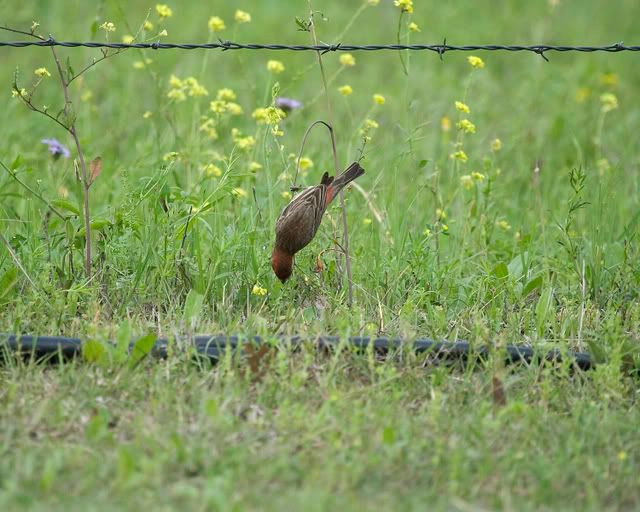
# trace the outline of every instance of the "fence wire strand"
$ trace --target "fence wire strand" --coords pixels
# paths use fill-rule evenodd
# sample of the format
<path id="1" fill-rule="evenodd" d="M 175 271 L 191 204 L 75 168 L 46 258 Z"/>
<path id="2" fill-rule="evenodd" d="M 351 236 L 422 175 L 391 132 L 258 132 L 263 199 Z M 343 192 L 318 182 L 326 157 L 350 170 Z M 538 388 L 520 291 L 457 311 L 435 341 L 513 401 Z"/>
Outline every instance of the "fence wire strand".
<path id="1" fill-rule="evenodd" d="M 197 49 L 240 50 L 304 51 L 314 51 L 323 53 L 334 52 L 379 51 L 389 50 L 430 51 L 439 54 L 441 58 L 445 53 L 455 51 L 461 52 L 482 51 L 531 52 L 539 55 L 546 59 L 545 52 L 607 52 L 611 53 L 640 51 L 640 45 L 629 46 L 620 42 L 603 46 L 532 45 L 455 45 L 447 44 L 446 40 L 441 44 L 377 44 L 373 45 L 335 44 L 302 45 L 241 43 L 225 40 L 208 43 L 178 43 L 156 42 L 123 43 L 115 42 L 83 42 L 59 41 L 50 36 L 48 39 L 33 41 L 0 41 L 0 47 L 10 47 L 19 48 L 35 46 L 46 47 L 57 46 L 71 48 L 79 47 L 92 48 L 125 49 L 134 48 L 141 49 L 164 50 L 170 49 L 193 50 Z"/>

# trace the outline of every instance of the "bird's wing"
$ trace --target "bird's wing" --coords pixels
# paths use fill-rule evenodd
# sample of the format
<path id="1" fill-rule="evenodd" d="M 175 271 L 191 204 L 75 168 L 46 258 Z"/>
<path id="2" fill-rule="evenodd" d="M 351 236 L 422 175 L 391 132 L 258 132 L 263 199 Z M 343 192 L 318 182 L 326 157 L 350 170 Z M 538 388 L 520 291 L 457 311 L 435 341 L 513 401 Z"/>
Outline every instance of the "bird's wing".
<path id="1" fill-rule="evenodd" d="M 325 209 L 326 191 L 326 185 L 318 185 L 304 190 L 293 198 L 291 202 L 284 208 L 276 223 L 276 241 L 293 253 L 297 252 L 309 243 L 315 235 L 320 223 Z"/>

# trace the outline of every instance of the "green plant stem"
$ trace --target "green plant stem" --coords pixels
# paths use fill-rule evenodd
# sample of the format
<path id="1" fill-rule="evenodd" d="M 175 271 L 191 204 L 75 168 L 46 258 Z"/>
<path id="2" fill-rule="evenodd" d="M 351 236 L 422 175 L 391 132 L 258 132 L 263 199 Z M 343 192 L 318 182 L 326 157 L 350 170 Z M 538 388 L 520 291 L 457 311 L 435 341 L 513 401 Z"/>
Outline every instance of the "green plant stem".
<path id="1" fill-rule="evenodd" d="M 341 190 L 339 195 L 340 199 L 340 205 L 342 213 L 343 233 L 343 243 L 345 259 L 345 264 L 348 283 L 348 306 L 351 307 L 353 300 L 353 287 L 349 247 L 348 225 L 344 197 L 344 192 Z M 327 101 L 328 116 L 330 121 L 331 126 L 335 127 L 334 119 L 327 81 L 322 59 L 321 53 L 317 51 L 317 57 Z M 308 0 L 310 16 L 310 31 L 314 45 L 318 44 L 313 17 L 313 13 L 312 1 Z M 337 158 L 334 162 L 336 176 L 339 172 Z M 332 135 L 335 136 L 335 134 L 332 130 Z"/>

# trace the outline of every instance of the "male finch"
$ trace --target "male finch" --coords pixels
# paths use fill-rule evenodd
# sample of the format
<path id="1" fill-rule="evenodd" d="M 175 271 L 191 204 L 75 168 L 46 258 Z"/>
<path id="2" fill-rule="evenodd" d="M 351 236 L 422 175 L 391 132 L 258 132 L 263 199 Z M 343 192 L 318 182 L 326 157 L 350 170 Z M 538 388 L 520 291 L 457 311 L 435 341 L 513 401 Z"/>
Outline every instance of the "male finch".
<path id="1" fill-rule="evenodd" d="M 293 268 L 293 258 L 296 253 L 310 243 L 319 228 L 323 215 L 327 207 L 338 193 L 349 183 L 364 174 L 364 169 L 355 161 L 340 175 L 336 177 L 331 177 L 325 172 L 319 185 L 307 188 L 295 196 L 283 210 L 276 223 L 276 239 L 272 254 L 272 267 L 275 274 L 283 283 L 291 276 Z"/>

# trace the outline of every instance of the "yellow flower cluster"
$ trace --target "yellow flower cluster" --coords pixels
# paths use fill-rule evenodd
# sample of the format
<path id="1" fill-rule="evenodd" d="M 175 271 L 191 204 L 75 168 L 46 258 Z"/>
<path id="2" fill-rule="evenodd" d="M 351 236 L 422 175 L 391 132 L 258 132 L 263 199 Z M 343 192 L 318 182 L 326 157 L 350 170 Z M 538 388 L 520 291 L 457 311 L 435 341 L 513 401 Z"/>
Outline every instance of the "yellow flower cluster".
<path id="1" fill-rule="evenodd" d="M 346 96 L 348 96 L 352 94 L 353 92 L 353 90 L 351 86 L 349 85 L 344 85 L 339 87 L 338 86 L 338 91 L 341 95 Z"/>
<path id="2" fill-rule="evenodd" d="M 511 225 L 505 220 L 499 220 L 501 221 L 497 221 L 496 224 L 499 228 L 505 231 L 511 230 Z"/>
<path id="3" fill-rule="evenodd" d="M 51 77 L 51 75 L 49 71 L 44 67 L 41 67 L 34 70 L 34 74 L 39 77 Z"/>
<path id="4" fill-rule="evenodd" d="M 278 124 L 280 121 L 286 117 L 286 113 L 282 110 L 273 106 L 265 108 L 258 108 L 253 111 L 252 116 L 256 121 L 257 124 L 261 124 L 274 125 Z"/>
<path id="5" fill-rule="evenodd" d="M 468 157 L 464 151 L 465 150 L 459 149 L 450 155 L 450 158 L 459 161 L 463 163 L 465 163 L 468 161 Z"/>
<path id="6" fill-rule="evenodd" d="M 480 57 L 474 56 L 469 56 L 467 59 L 469 63 L 473 68 L 477 69 L 481 69 L 485 67 L 485 63 L 484 62 Z"/>
<path id="7" fill-rule="evenodd" d="M 251 294 L 258 296 L 265 296 L 267 293 L 267 289 L 263 287 L 262 287 L 258 284 L 254 284 Z"/>
<path id="8" fill-rule="evenodd" d="M 15 98 L 17 97 L 26 98 L 28 97 L 28 93 L 26 89 L 25 88 L 15 89 L 16 88 L 12 89 L 12 97 Z"/>
<path id="9" fill-rule="evenodd" d="M 222 31 L 226 29 L 226 27 L 225 23 L 223 19 L 217 16 L 211 16 L 208 22 L 208 27 L 210 31 L 214 32 L 218 32 Z"/>
<path id="10" fill-rule="evenodd" d="M 220 177 L 222 174 L 222 170 L 216 165 L 212 163 L 210 163 L 203 166 L 202 169 L 203 172 L 212 177 Z"/>
<path id="11" fill-rule="evenodd" d="M 618 108 L 618 101 L 616 96 L 612 93 L 605 93 L 600 96 L 601 106 L 601 110 L 605 113 L 614 110 Z"/>
<path id="12" fill-rule="evenodd" d="M 343 66 L 347 67 L 351 67 L 355 66 L 356 62 L 355 57 L 350 53 L 345 53 L 340 55 L 339 60 L 340 64 Z"/>
<path id="13" fill-rule="evenodd" d="M 266 66 L 268 71 L 275 74 L 279 74 L 283 72 L 285 68 L 284 64 L 280 61 L 276 60 L 269 60 Z"/>
<path id="14" fill-rule="evenodd" d="M 476 127 L 472 122 L 467 119 L 461 119 L 456 125 L 458 129 L 459 130 L 465 133 L 469 133 L 472 134 L 476 132 Z"/>
<path id="15" fill-rule="evenodd" d="M 442 131 L 445 132 L 449 132 L 451 128 L 451 123 L 450 119 L 446 116 L 443 116 L 440 121 L 440 126 Z"/>
<path id="16" fill-rule="evenodd" d="M 156 4 L 155 9 L 161 19 L 169 18 L 173 15 L 173 11 L 172 10 L 168 5 L 164 4 Z"/>
<path id="17" fill-rule="evenodd" d="M 180 156 L 178 152 L 174 151 L 167 153 L 163 156 L 163 160 L 167 162 L 172 162 L 178 160 Z"/>
<path id="18" fill-rule="evenodd" d="M 398 6 L 402 12 L 405 12 L 410 14 L 413 13 L 413 0 L 394 0 L 394 4 L 397 8 Z"/>
<path id="19" fill-rule="evenodd" d="M 463 187 L 468 190 L 471 189 L 476 182 L 479 183 L 485 180 L 485 175 L 478 172 L 472 172 L 471 175 L 464 175 L 460 177 L 460 182 Z"/>
<path id="20" fill-rule="evenodd" d="M 147 58 L 143 61 L 135 61 L 133 64 L 134 69 L 138 69 L 139 70 L 144 69 L 153 62 L 151 58 Z"/>
<path id="21" fill-rule="evenodd" d="M 247 12 L 238 9 L 235 13 L 234 18 L 237 23 L 247 23 L 251 22 L 251 15 Z"/>
<path id="22" fill-rule="evenodd" d="M 116 29 L 114 23 L 110 22 L 105 22 L 101 24 L 100 27 L 102 29 L 106 32 L 114 32 Z"/>
<path id="23" fill-rule="evenodd" d="M 419 27 L 415 22 L 412 22 L 408 24 L 408 27 L 409 31 L 414 32 L 419 32 L 421 31 Z"/>
<path id="24" fill-rule="evenodd" d="M 501 150 L 502 146 L 502 142 L 501 139 L 497 138 L 491 142 L 491 149 L 493 152 L 497 152 Z"/>
<path id="25" fill-rule="evenodd" d="M 381 105 L 385 104 L 386 100 L 384 96 L 380 94 L 374 94 L 373 96 L 373 100 L 375 104 Z"/>
<path id="26" fill-rule="evenodd" d="M 459 111 L 463 113 L 470 113 L 470 107 L 466 104 L 460 101 L 455 101 L 455 108 Z"/>
<path id="27" fill-rule="evenodd" d="M 374 120 L 370 119 L 366 119 L 363 124 L 361 128 L 359 133 L 366 141 L 370 141 L 372 132 L 379 128 L 379 124 Z"/>
<path id="28" fill-rule="evenodd" d="M 203 85 L 199 83 L 197 79 L 193 77 L 188 77 L 183 80 L 172 74 L 169 80 L 170 89 L 167 95 L 168 98 L 177 102 L 181 102 L 186 100 L 187 96 L 192 97 L 197 97 L 208 96 L 208 91 Z"/>
<path id="29" fill-rule="evenodd" d="M 214 119 L 205 117 L 204 116 L 204 122 L 199 126 L 199 131 L 203 132 L 212 140 L 218 140 L 218 133 L 216 128 Z"/>
<path id="30" fill-rule="evenodd" d="M 256 142 L 254 136 L 243 136 L 239 129 L 233 128 L 231 132 L 232 138 L 237 147 L 241 150 L 249 150 L 254 146 Z"/>
<path id="31" fill-rule="evenodd" d="M 308 157 L 301 157 L 300 159 L 299 166 L 302 171 L 305 171 L 309 169 L 314 166 L 314 164 L 312 160 Z"/>

